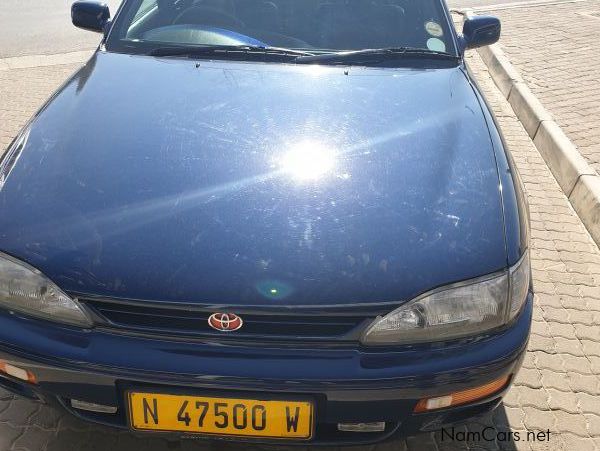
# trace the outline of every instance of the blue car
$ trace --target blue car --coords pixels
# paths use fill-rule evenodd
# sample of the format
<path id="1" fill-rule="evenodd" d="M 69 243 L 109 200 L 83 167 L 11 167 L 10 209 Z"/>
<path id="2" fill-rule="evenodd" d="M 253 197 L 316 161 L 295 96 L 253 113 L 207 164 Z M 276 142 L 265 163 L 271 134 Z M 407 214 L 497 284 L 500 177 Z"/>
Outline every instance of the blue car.
<path id="1" fill-rule="evenodd" d="M 0 386 L 22 396 L 52 404 L 84 420 L 174 439 L 188 436 L 271 443 L 365 445 L 459 422 L 497 407 L 521 366 L 529 335 L 533 297 L 530 272 L 528 209 L 518 174 L 495 121 L 464 61 L 464 51 L 498 41 L 501 25 L 495 17 L 466 17 L 462 34 L 455 31 L 444 0 L 125 0 L 112 20 L 107 5 L 79 0 L 71 9 L 75 26 L 102 33 L 102 43 L 88 62 L 53 95 L 10 145 L 0 164 Z"/>

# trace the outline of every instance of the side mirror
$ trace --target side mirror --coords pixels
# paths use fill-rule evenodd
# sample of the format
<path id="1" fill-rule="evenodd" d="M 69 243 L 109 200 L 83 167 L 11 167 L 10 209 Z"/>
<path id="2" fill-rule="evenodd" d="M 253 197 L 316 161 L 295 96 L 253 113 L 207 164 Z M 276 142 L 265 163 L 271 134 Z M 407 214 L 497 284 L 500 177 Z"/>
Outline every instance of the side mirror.
<path id="1" fill-rule="evenodd" d="M 465 46 L 465 48 L 470 49 L 490 45 L 495 43 L 499 40 L 501 32 L 501 24 L 498 18 L 491 16 L 473 16 L 468 18 L 464 21 L 463 28 L 463 35 Z"/>
<path id="2" fill-rule="evenodd" d="M 73 25 L 86 30 L 98 32 L 103 32 L 105 26 L 108 22 L 110 18 L 110 12 L 107 4 L 88 0 L 79 0 L 72 4 L 71 11 L 71 16 Z"/>

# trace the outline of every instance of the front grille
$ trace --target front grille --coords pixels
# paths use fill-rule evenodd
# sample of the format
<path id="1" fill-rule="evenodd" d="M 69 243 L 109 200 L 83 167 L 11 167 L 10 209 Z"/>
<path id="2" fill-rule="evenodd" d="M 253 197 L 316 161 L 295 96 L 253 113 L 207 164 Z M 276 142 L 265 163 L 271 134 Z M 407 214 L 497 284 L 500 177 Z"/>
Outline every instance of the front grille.
<path id="1" fill-rule="evenodd" d="M 234 333 L 225 333 L 213 330 L 208 324 L 208 317 L 219 309 L 212 306 L 211 310 L 189 306 L 170 306 L 163 303 L 139 302 L 124 302 L 111 300 L 79 299 L 94 312 L 100 325 L 135 332 L 174 336 L 183 336 L 194 337 L 213 336 L 227 339 L 232 338 L 253 337 L 263 339 L 341 340 L 350 341 L 357 341 L 364 327 L 378 314 L 342 311 L 303 313 L 288 311 L 274 312 L 270 311 L 262 312 L 257 311 L 247 312 L 237 309 L 231 309 L 243 319 L 244 323 L 242 328 Z M 232 310 L 224 308 L 225 312 Z"/>

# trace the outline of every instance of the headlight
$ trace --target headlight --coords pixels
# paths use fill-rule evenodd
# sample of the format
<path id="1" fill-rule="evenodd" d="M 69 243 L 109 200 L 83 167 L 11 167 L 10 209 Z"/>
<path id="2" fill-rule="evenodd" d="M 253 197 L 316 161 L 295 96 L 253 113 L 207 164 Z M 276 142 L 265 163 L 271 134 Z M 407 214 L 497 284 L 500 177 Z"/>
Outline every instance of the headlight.
<path id="1" fill-rule="evenodd" d="M 520 261 L 510 269 L 511 298 L 508 319 L 511 320 L 519 313 L 526 299 L 530 284 L 531 269 L 528 250 L 526 251 Z"/>
<path id="2" fill-rule="evenodd" d="M 453 339 L 481 333 L 505 324 L 519 312 L 525 301 L 529 286 L 529 276 L 530 272 L 528 251 L 519 262 L 507 272 L 491 277 L 486 277 L 447 287 L 425 294 L 409 302 L 374 322 L 362 337 L 363 344 L 400 344 L 426 342 Z"/>
<path id="3" fill-rule="evenodd" d="M 91 321 L 77 302 L 69 297 L 39 271 L 32 267 L 5 254 L 0 253 L 0 307 L 13 311 L 54 321 L 85 327 L 91 326 Z"/>

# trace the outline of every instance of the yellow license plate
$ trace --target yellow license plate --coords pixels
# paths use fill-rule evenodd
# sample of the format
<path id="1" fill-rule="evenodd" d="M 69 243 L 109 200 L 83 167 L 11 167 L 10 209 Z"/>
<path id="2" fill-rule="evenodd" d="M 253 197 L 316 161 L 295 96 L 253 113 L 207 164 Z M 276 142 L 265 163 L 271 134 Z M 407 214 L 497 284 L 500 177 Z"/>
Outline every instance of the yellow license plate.
<path id="1" fill-rule="evenodd" d="M 135 429 L 153 431 L 172 431 L 218 435 L 297 439 L 309 440 L 312 436 L 313 426 L 313 403 L 304 401 L 287 401 L 206 397 L 136 392 L 128 392 L 130 425 Z"/>

